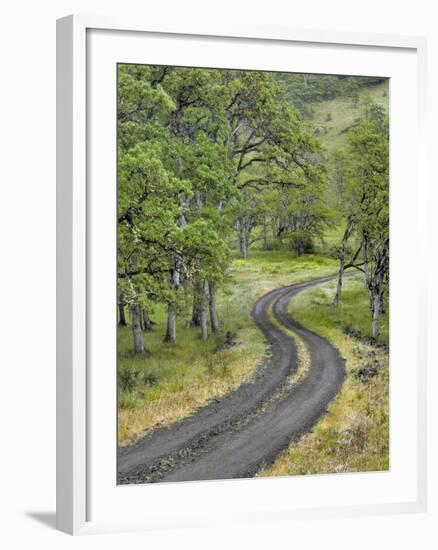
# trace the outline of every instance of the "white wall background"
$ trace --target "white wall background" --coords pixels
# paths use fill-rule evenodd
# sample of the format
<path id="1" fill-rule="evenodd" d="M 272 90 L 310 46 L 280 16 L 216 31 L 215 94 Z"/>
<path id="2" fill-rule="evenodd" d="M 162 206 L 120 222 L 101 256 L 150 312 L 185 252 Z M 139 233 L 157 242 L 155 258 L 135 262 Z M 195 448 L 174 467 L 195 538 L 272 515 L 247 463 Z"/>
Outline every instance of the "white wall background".
<path id="1" fill-rule="evenodd" d="M 229 24 L 278 25 L 300 28 L 424 35 L 429 41 L 429 89 L 430 229 L 430 262 L 425 268 L 430 270 L 429 328 L 429 464 L 438 465 L 437 422 L 438 416 L 437 352 L 433 348 L 438 330 L 437 316 L 433 311 L 438 305 L 435 281 L 438 217 L 435 213 L 438 196 L 434 165 L 438 117 L 438 18 L 434 9 L 436 2 L 427 0 L 405 3 L 395 0 L 313 0 L 305 2 L 274 0 L 158 1 L 132 0 L 69 0 L 48 1 L 15 0 L 3 5 L 1 15 L 0 126 L 1 130 L 0 269 L 0 366 L 0 545 L 5 549 L 26 548 L 93 548 L 97 545 L 110 549 L 138 545 L 151 549 L 184 548 L 285 548 L 290 547 L 352 549 L 416 548 L 426 550 L 438 547 L 438 477 L 432 467 L 429 475 L 430 495 L 429 513 L 420 515 L 288 523 L 195 531 L 191 530 L 72 538 L 54 531 L 55 481 L 55 19 L 71 13 L 81 13 L 141 15 L 155 24 L 171 20 L 182 24 L 209 22 Z"/>

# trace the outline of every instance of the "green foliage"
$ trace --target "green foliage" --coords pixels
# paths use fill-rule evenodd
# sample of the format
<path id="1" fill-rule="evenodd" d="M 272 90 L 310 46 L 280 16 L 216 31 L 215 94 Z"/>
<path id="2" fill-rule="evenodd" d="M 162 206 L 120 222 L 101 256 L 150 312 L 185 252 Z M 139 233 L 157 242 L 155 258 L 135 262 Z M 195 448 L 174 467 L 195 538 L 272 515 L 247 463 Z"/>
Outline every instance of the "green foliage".
<path id="1" fill-rule="evenodd" d="M 118 387 L 121 392 L 130 392 L 138 387 L 145 387 L 154 385 L 157 381 L 157 376 L 147 368 L 145 367 L 144 362 L 141 364 L 136 364 L 132 367 L 128 365 L 124 364 L 118 369 Z"/>
<path id="2" fill-rule="evenodd" d="M 370 307 L 373 317 L 373 337 L 378 337 L 378 329 L 377 322 L 380 315 L 385 308 L 385 304 L 388 300 L 389 282 L 389 130 L 388 117 L 380 107 L 371 103 L 367 106 L 367 116 L 352 133 L 350 140 L 351 154 L 351 170 L 349 174 L 355 199 L 355 205 L 353 211 L 354 223 L 360 236 L 362 247 L 365 277 L 369 295 Z"/>
<path id="3" fill-rule="evenodd" d="M 196 300 L 195 289 L 205 280 L 216 286 L 226 282 L 234 237 L 241 255 L 246 258 L 252 245 L 263 240 L 263 248 L 288 247 L 297 255 L 312 252 L 327 231 L 347 215 L 353 202 L 360 204 L 360 190 L 368 186 L 366 206 L 356 217 L 356 228 L 367 226 L 368 235 L 381 233 L 388 213 L 381 207 L 378 216 L 372 216 L 373 209 L 386 202 L 384 176 L 387 157 L 386 114 L 363 93 L 365 84 L 381 85 L 382 79 L 286 74 L 249 71 L 126 65 L 118 65 L 118 144 L 119 148 L 118 243 L 119 300 L 128 305 L 135 303 L 148 308 L 159 302 L 180 310 L 189 307 L 188 298 Z M 304 122 L 300 102 L 316 104 L 322 100 L 342 97 L 347 101 L 359 97 L 364 120 L 357 120 L 348 132 L 349 148 L 328 159 L 309 123 Z M 336 110 L 326 112 L 326 122 L 336 126 Z"/>
<path id="4" fill-rule="evenodd" d="M 369 308 L 372 314 L 371 323 L 373 337 L 377 339 L 379 332 L 379 317 L 386 309 L 388 300 L 389 262 L 389 130 L 388 115 L 382 107 L 372 102 L 370 98 L 364 96 L 364 115 L 348 133 L 348 149 L 338 152 L 334 155 L 333 174 L 338 209 L 346 220 L 344 233 L 339 246 L 332 248 L 332 252 L 339 258 L 341 276 L 345 266 L 353 266 L 364 272 L 369 298 Z M 341 298 L 339 286 L 334 303 Z"/>
<path id="5" fill-rule="evenodd" d="M 182 288 L 189 292 L 204 279 L 218 286 L 226 279 L 233 228 L 240 223 L 246 252 L 251 243 L 251 231 L 261 224 L 267 225 L 276 206 L 265 201 L 281 188 L 320 197 L 325 175 L 319 146 L 286 95 L 286 90 L 273 74 L 264 72 L 125 65 L 118 65 L 118 140 L 119 152 L 118 175 L 118 245 L 119 299 L 127 305 L 136 303 L 149 309 L 153 303 L 172 304 L 180 309 Z M 311 238 L 318 224 L 299 228 L 300 242 Z M 312 217 L 318 217 L 318 206 L 314 206 Z"/>

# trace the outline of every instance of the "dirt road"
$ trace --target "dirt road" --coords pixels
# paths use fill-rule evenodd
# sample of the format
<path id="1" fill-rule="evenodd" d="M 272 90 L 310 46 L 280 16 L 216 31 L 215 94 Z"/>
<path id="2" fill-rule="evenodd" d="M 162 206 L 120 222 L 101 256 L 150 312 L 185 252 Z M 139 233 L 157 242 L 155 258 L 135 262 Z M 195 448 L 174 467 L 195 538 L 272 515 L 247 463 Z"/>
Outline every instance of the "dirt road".
<path id="1" fill-rule="evenodd" d="M 288 302 L 300 291 L 333 279 L 329 277 L 274 290 L 261 297 L 253 308 L 253 318 L 272 348 L 270 356 L 259 368 L 250 382 L 243 384 L 230 395 L 201 409 L 194 415 L 167 428 L 157 429 L 131 446 L 118 449 L 118 484 L 237 478 L 254 476 L 261 467 L 271 464 L 282 451 L 311 427 L 325 411 L 329 402 L 336 396 L 342 384 L 345 373 L 344 361 L 328 341 L 297 323 L 287 311 Z M 311 365 L 305 377 L 293 389 L 288 389 L 287 380 L 297 370 L 297 354 L 294 339 L 270 320 L 268 312 L 271 304 L 274 316 L 281 325 L 294 331 L 302 338 L 310 353 Z"/>

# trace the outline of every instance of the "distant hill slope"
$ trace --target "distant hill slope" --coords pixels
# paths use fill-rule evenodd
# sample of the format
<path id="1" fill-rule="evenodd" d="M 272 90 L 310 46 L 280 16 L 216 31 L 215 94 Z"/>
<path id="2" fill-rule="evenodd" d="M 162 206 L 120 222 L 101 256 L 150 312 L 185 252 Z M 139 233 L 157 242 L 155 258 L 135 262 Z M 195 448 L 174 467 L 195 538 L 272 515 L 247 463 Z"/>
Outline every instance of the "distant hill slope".
<path id="1" fill-rule="evenodd" d="M 330 153 L 346 145 L 348 138 L 348 130 L 355 125 L 356 119 L 365 114 L 367 104 L 371 101 L 380 105 L 387 111 L 389 107 L 389 80 L 381 77 L 290 73 L 277 73 L 277 79 L 285 86 L 287 95 L 301 113 L 303 118 L 308 120 L 314 129 L 315 133 Z"/>
<path id="2" fill-rule="evenodd" d="M 371 102 L 380 105 L 387 113 L 389 109 L 389 80 L 384 81 L 360 87 L 355 96 L 351 97 L 343 95 L 330 99 L 310 103 L 306 107 L 308 122 L 328 153 L 328 171 L 332 172 L 334 153 L 348 146 L 349 130 L 353 128 L 359 118 L 365 116 L 367 107 Z M 328 252 L 330 248 L 340 242 L 344 229 L 345 221 L 341 213 L 335 217 L 333 226 L 327 228 L 322 239 L 315 239 L 316 251 L 323 254 Z M 336 199 L 336 192 L 334 186 L 328 185 L 326 199 L 335 209 Z"/>
<path id="3" fill-rule="evenodd" d="M 327 152 L 328 183 L 325 198 L 327 204 L 332 207 L 334 213 L 332 223 L 325 231 L 323 237 L 315 239 L 315 251 L 324 254 L 328 253 L 331 247 L 339 243 L 343 235 L 345 223 L 344 215 L 337 207 L 337 193 L 335 184 L 334 165 L 334 153 L 347 147 L 349 132 L 365 114 L 370 103 L 379 104 L 387 113 L 389 109 L 389 79 L 378 77 L 358 77 L 293 73 L 278 73 L 277 78 L 286 88 L 286 92 L 291 101 L 300 112 L 303 119 L 307 121 L 310 127 Z"/>
<path id="4" fill-rule="evenodd" d="M 370 101 L 379 105 L 387 111 L 389 110 L 389 80 L 377 84 L 366 86 L 359 89 L 358 94 L 355 98 L 339 96 L 333 99 L 325 100 L 318 102 L 314 102 L 308 107 L 310 125 L 315 129 L 315 133 L 330 153 L 345 146 L 348 139 L 348 130 L 354 126 L 357 119 L 365 114 L 367 106 Z"/>

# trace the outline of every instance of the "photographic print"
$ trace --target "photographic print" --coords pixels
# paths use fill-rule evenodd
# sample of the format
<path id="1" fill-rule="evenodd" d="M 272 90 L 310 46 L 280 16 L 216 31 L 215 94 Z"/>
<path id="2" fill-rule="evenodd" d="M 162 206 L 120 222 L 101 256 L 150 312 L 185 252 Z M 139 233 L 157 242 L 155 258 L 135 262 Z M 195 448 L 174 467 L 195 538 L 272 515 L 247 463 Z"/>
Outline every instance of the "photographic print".
<path id="1" fill-rule="evenodd" d="M 118 484 L 132 484 L 389 470 L 389 79 L 381 77 L 287 73 L 223 69 L 119 64 L 117 69 L 118 219 L 117 372 Z"/>

